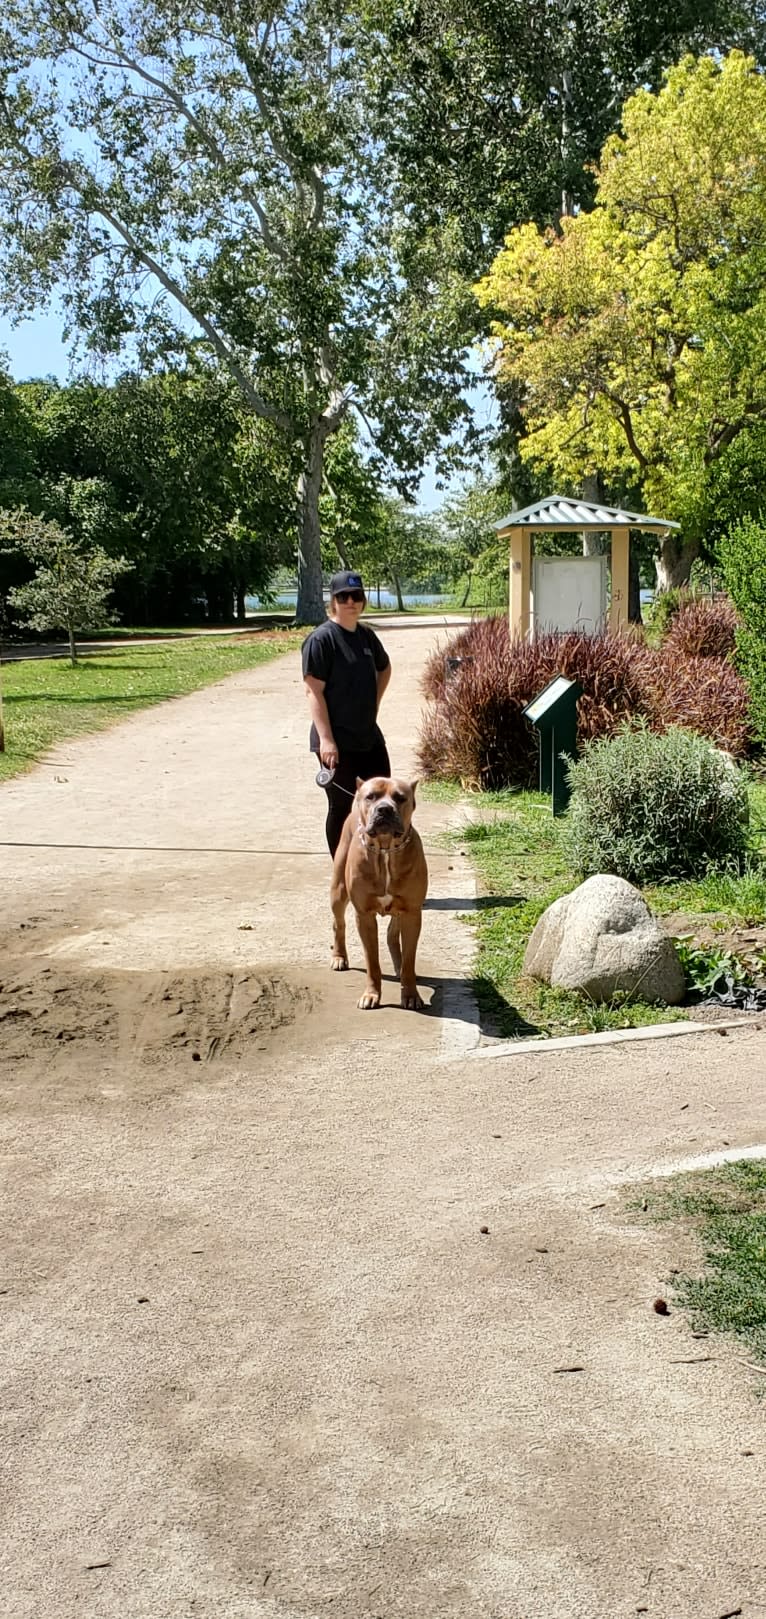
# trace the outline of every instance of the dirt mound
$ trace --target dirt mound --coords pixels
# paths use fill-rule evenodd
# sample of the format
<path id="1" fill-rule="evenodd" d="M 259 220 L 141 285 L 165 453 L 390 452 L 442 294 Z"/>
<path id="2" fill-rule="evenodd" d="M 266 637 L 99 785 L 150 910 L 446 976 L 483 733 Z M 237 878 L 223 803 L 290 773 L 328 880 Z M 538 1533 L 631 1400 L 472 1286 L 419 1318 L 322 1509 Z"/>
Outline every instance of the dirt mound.
<path id="1" fill-rule="evenodd" d="M 306 985 L 291 983 L 273 971 L 135 972 L 63 973 L 47 967 L 30 972 L 28 963 L 16 963 L 14 972 L 4 974 L 0 984 L 0 1058 L 35 1057 L 73 1047 L 79 1051 L 96 1048 L 105 1056 L 120 1052 L 150 1062 L 178 1053 L 208 1062 L 224 1057 L 240 1058 L 262 1046 L 264 1038 L 310 1012 L 316 996 Z"/>

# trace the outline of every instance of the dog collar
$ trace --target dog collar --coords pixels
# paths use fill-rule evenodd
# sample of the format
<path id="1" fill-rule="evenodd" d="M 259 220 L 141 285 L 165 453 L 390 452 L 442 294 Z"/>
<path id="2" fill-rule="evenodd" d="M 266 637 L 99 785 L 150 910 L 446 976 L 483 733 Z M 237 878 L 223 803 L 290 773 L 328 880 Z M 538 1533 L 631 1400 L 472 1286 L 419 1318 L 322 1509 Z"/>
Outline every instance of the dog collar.
<path id="1" fill-rule="evenodd" d="M 411 826 L 406 833 L 398 840 L 392 840 L 389 850 L 380 850 L 379 852 L 387 856 L 391 852 L 397 852 L 411 841 L 413 829 Z M 360 825 L 359 830 L 359 838 L 362 845 L 367 851 L 376 847 L 375 843 L 367 835 L 364 828 Z"/>

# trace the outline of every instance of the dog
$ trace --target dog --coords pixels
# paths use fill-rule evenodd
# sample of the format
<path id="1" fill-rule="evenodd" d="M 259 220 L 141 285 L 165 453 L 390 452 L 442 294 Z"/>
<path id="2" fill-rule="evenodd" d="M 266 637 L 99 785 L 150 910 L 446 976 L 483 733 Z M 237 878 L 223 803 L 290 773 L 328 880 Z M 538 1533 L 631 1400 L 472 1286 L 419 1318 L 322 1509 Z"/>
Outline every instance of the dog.
<path id="1" fill-rule="evenodd" d="M 387 941 L 396 976 L 400 979 L 402 1008 L 419 1011 L 425 1006 L 418 992 L 415 974 L 415 959 L 429 877 L 422 842 L 412 823 L 417 783 L 379 777 L 365 781 L 357 779 L 357 791 L 335 855 L 331 891 L 333 922 L 332 970 L 347 970 L 345 915 L 349 899 L 353 905 L 366 963 L 367 984 L 357 1006 L 365 1011 L 379 1007 L 381 999 L 381 977 L 377 923 L 378 915 L 389 916 Z"/>

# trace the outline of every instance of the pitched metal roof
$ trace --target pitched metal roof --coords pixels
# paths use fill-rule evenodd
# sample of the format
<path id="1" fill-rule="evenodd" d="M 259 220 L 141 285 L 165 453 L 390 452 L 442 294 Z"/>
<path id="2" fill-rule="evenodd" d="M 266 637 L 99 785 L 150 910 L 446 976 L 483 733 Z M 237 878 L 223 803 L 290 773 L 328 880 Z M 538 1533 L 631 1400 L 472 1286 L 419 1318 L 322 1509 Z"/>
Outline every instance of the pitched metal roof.
<path id="1" fill-rule="evenodd" d="M 669 520 L 630 512 L 623 509 L 592 504 L 576 499 L 553 495 L 547 499 L 538 501 L 520 511 L 516 511 L 494 525 L 498 532 L 504 532 L 510 528 L 525 527 L 546 529 L 569 528 L 580 530 L 589 528 L 602 529 L 622 526 L 661 531 L 679 528 L 678 524 Z"/>

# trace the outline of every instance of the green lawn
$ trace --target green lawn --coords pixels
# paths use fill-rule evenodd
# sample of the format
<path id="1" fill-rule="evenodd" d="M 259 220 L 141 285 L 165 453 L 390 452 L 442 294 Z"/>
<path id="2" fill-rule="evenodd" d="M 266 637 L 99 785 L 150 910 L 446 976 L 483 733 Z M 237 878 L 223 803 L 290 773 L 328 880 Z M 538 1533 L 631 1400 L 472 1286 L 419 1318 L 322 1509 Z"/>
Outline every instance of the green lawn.
<path id="1" fill-rule="evenodd" d="M 477 934 L 478 952 L 474 983 L 479 1002 L 493 1029 L 507 1038 L 586 1033 L 682 1019 L 683 1010 L 616 999 L 603 1005 L 522 977 L 522 964 L 527 941 L 540 915 L 554 900 L 577 885 L 579 879 L 568 870 L 561 846 L 561 821 L 552 818 L 549 798 L 535 793 L 483 794 L 474 801 L 482 819 L 468 822 L 454 840 L 469 853 L 478 871 L 481 894 L 478 911 L 469 919 Z M 645 897 L 653 910 L 665 914 L 680 911 L 703 920 L 715 913 L 717 927 L 766 921 L 766 869 L 755 856 L 751 869 L 739 877 L 723 875 L 646 890 Z M 424 789 L 426 796 L 444 801 L 461 797 L 457 788 L 430 782 Z M 753 819 L 758 827 L 763 820 L 764 788 L 753 788 Z"/>
<path id="2" fill-rule="evenodd" d="M 4 698 L 5 752 L 0 754 L 0 781 L 29 768 L 53 745 L 70 737 L 103 728 L 137 710 L 194 690 L 298 648 L 301 637 L 286 631 L 261 632 L 251 638 L 182 638 L 175 642 L 145 646 L 128 645 L 84 657 L 73 669 L 67 659 L 36 659 L 4 665 L 0 674 Z"/>
<path id="3" fill-rule="evenodd" d="M 671 1284 L 674 1301 L 689 1312 L 697 1331 L 719 1331 L 734 1335 L 747 1347 L 751 1359 L 766 1363 L 766 1161 L 742 1160 L 707 1171 L 675 1177 L 669 1181 L 650 1184 L 639 1201 L 631 1199 L 631 1211 L 651 1221 L 679 1221 L 695 1232 L 701 1247 L 701 1274 L 694 1277 L 676 1273 Z"/>

